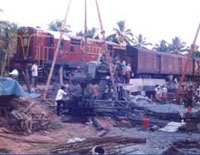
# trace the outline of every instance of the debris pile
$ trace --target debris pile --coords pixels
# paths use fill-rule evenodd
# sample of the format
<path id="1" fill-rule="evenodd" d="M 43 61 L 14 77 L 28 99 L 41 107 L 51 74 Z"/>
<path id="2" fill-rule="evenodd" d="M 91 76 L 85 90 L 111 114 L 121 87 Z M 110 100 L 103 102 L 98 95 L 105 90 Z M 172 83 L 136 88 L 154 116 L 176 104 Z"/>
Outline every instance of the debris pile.
<path id="1" fill-rule="evenodd" d="M 1 101 L 1 111 L 3 111 L 1 114 L 1 119 L 4 120 L 1 126 L 5 127 L 8 129 L 17 133 L 23 134 L 26 133 L 30 134 L 34 131 L 35 131 L 48 128 L 49 123 L 50 125 L 50 121 L 51 120 L 47 119 L 47 113 L 43 112 L 41 106 L 37 107 L 39 105 L 35 102 L 37 102 L 37 100 L 28 99 L 28 98 L 12 96 L 8 101 L 7 98 L 9 97 L 1 97 L 3 96 L 0 97 Z"/>

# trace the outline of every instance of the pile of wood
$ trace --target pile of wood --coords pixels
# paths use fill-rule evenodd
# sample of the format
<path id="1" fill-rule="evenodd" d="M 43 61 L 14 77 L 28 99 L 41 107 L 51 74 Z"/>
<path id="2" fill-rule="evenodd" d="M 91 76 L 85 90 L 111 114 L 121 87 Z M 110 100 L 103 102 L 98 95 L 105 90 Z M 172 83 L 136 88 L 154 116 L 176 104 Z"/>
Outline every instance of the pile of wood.
<path id="1" fill-rule="evenodd" d="M 54 148 L 50 150 L 50 153 L 55 154 L 89 154 L 93 153 L 91 152 L 94 147 L 100 147 L 104 149 L 107 154 L 122 154 L 133 153 L 137 149 L 131 150 L 131 148 L 129 148 L 135 144 L 146 143 L 146 139 L 144 138 L 134 138 L 128 137 L 116 136 L 114 137 L 109 137 L 93 138 L 89 138 L 85 140 L 76 142 L 69 143 L 65 143 L 60 145 L 55 146 Z M 128 151 L 124 152 L 122 148 L 126 148 L 129 147 Z"/>
<path id="2" fill-rule="evenodd" d="M 16 97 L 14 96 L 8 100 L 7 101 L 5 97 L 1 97 L 0 100 L 1 101 L 0 106 L 4 108 L 0 108 L 1 115 L 0 116 L 5 120 L 2 126 L 7 128 L 13 131 L 21 134 L 22 133 L 27 133 L 29 134 L 36 130 L 47 129 L 50 123 L 50 121 L 47 116 L 41 109 L 42 104 L 37 104 L 37 101 L 35 100 L 30 99 L 22 97 Z"/>

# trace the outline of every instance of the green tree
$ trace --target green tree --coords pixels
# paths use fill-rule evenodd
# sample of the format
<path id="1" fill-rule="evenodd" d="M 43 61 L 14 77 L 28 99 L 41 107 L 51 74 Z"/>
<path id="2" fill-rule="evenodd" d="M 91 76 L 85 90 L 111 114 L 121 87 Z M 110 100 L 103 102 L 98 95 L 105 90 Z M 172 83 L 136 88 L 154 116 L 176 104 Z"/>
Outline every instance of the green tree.
<path id="1" fill-rule="evenodd" d="M 100 34 L 97 28 L 94 27 L 88 30 L 88 38 L 99 39 L 99 34 Z"/>
<path id="2" fill-rule="evenodd" d="M 162 40 L 157 44 L 155 44 L 155 47 L 153 47 L 154 50 L 162 52 L 169 52 L 170 51 L 169 46 L 170 45 L 166 42 L 168 41 Z"/>
<path id="3" fill-rule="evenodd" d="M 119 44 L 123 44 L 130 45 L 133 43 L 133 35 L 131 31 L 131 29 L 126 29 L 125 21 L 123 20 L 119 20 L 121 21 L 117 22 L 117 27 L 115 27 L 113 28 L 114 34 L 109 35 L 107 38 L 107 40 L 109 40 L 115 42 Z"/>
<path id="4" fill-rule="evenodd" d="M 84 37 L 84 32 L 82 31 L 80 31 L 76 33 L 76 36 Z"/>
<path id="5" fill-rule="evenodd" d="M 55 31 L 59 31 L 62 25 L 62 21 L 58 19 L 56 19 L 52 21 L 48 26 L 49 30 Z M 72 32 L 71 29 L 70 25 L 66 25 L 64 29 L 64 33 L 65 32 L 67 33 Z"/>
<path id="6" fill-rule="evenodd" d="M 97 28 L 93 27 L 94 28 L 89 29 L 87 33 L 87 37 L 90 38 L 97 39 L 101 38 L 99 36 L 100 34 Z M 82 31 L 80 31 L 76 33 L 76 36 L 84 37 L 84 32 Z"/>
<path id="7" fill-rule="evenodd" d="M 5 69 L 9 64 L 10 59 L 16 51 L 17 45 L 17 32 L 18 26 L 14 23 L 13 23 L 6 21 L 0 21 L 0 52 L 1 70 L 1 76 L 4 76 L 5 74 Z"/>
<path id="8" fill-rule="evenodd" d="M 177 54 L 187 50 L 186 46 L 184 45 L 186 45 L 185 41 L 184 43 L 180 37 L 174 37 L 173 39 L 172 37 L 172 42 L 169 46 L 170 51 L 173 53 Z"/>
<path id="9" fill-rule="evenodd" d="M 140 34 L 136 36 L 133 41 L 134 46 L 138 48 L 146 48 L 146 46 L 151 45 L 153 45 L 151 43 L 147 42 L 145 37 L 141 34 Z"/>

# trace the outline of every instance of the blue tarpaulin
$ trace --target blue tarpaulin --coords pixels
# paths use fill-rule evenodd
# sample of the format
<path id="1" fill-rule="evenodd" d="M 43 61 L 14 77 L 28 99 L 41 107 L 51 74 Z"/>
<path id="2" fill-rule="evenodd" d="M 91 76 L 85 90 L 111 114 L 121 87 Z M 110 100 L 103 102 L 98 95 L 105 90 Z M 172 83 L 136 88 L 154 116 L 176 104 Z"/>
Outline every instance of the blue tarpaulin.
<path id="1" fill-rule="evenodd" d="M 20 96 L 34 98 L 41 96 L 41 94 L 31 93 L 25 92 L 22 88 L 20 84 L 18 83 L 19 82 L 9 77 L 7 77 L 5 78 L 0 76 L 0 96 L 6 96 L 11 95 Z"/>

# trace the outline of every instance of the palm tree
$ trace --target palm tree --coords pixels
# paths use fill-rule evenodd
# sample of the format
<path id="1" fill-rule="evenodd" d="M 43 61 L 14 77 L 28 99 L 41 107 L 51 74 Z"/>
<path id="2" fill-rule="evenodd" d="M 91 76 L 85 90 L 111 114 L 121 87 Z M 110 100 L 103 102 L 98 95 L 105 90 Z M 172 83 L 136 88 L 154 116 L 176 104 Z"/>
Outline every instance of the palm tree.
<path id="1" fill-rule="evenodd" d="M 90 29 L 89 29 L 87 33 L 87 37 L 89 38 L 98 39 L 100 38 L 99 35 L 100 34 L 98 29 L 94 27 Z M 82 31 L 80 31 L 76 33 L 76 36 L 84 37 L 84 32 Z"/>
<path id="2" fill-rule="evenodd" d="M 18 28 L 16 24 L 15 23 L 11 23 L 7 21 L 1 21 L 0 24 L 0 52 L 1 70 L 1 76 L 5 75 L 5 69 L 9 64 L 10 59 L 16 51 L 17 45 L 17 30 Z"/>
<path id="3" fill-rule="evenodd" d="M 133 41 L 135 47 L 140 48 L 146 48 L 146 46 L 151 45 L 153 44 L 147 42 L 145 37 L 141 34 L 140 34 L 138 35 L 137 35 L 135 39 Z"/>
<path id="4" fill-rule="evenodd" d="M 62 21 L 58 19 L 56 19 L 52 21 L 48 26 L 49 29 L 53 31 L 59 31 L 62 25 Z M 67 33 L 72 32 L 71 29 L 70 25 L 66 25 L 64 29 L 64 33 L 65 32 Z"/>
<path id="5" fill-rule="evenodd" d="M 113 28 L 114 34 L 109 35 L 107 38 L 107 40 L 110 40 L 120 44 L 124 44 L 128 45 L 132 44 L 133 40 L 132 37 L 133 39 L 133 33 L 132 35 L 131 29 L 126 29 L 125 22 L 124 20 L 119 20 L 121 21 L 117 22 L 117 27 Z"/>
<path id="6" fill-rule="evenodd" d="M 160 44 L 155 44 L 155 47 L 153 47 L 154 50 L 162 52 L 169 52 L 169 44 L 166 42 L 168 41 L 162 40 L 158 43 Z"/>
<path id="7" fill-rule="evenodd" d="M 187 50 L 185 46 L 186 44 L 186 43 L 182 41 L 180 37 L 175 37 L 173 38 L 172 39 L 172 43 L 169 45 L 170 51 L 176 54 L 180 53 Z"/>

